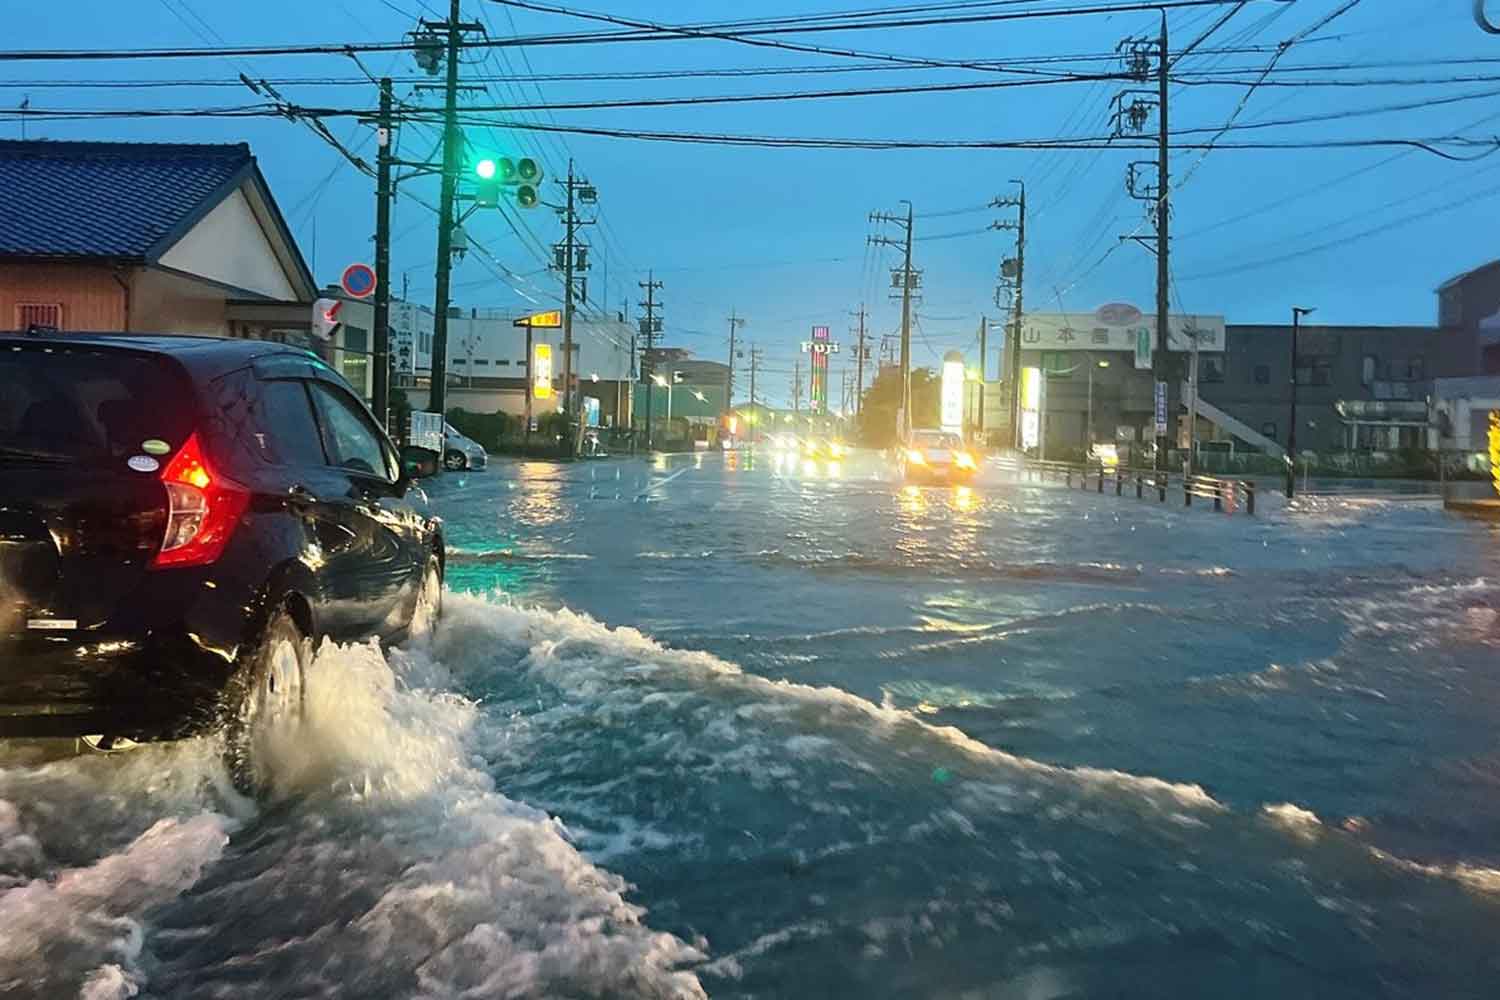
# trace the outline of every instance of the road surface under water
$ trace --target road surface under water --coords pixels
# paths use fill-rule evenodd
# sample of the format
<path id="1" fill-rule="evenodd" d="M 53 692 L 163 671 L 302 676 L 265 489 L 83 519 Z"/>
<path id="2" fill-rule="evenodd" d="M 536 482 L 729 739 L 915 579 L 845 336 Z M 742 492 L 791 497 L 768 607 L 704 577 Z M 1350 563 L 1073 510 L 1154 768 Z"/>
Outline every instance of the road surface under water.
<path id="1" fill-rule="evenodd" d="M 407 649 L 323 648 L 308 675 L 309 724 L 282 748 L 286 797 L 254 805 L 229 792 L 212 738 L 114 756 L 35 762 L 13 753 L 0 769 L 0 992 L 53 997 L 434 996 L 1260 997 L 1492 996 L 1500 973 L 1500 533 L 1411 502 L 1267 498 L 1255 519 L 1018 482 L 991 469 L 972 488 L 902 488 L 867 454 L 835 468 L 739 454 L 649 462 L 505 463 L 429 487 L 449 522 L 449 599 L 438 634 Z"/>

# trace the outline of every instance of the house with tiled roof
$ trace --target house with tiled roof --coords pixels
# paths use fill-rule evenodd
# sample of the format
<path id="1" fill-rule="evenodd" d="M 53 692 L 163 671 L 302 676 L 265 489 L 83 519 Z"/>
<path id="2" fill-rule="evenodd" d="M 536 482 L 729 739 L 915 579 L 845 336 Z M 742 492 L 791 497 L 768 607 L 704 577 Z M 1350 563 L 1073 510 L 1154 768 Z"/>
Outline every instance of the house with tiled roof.
<path id="1" fill-rule="evenodd" d="M 0 329 L 42 326 L 67 331 L 185 332 L 299 341 L 305 340 L 316 285 L 248 145 L 39 141 L 0 141 Z"/>

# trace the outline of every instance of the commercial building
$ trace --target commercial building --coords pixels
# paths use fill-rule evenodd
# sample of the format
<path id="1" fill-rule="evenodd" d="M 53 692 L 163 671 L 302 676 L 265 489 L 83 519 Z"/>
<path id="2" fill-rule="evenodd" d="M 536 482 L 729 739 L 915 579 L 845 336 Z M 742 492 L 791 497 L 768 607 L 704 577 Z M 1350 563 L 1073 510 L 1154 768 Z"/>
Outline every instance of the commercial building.
<path id="1" fill-rule="evenodd" d="M 524 413 L 531 358 L 527 357 L 528 330 L 514 324 L 529 313 L 511 309 L 451 309 L 448 326 L 448 406 L 478 412 Z M 632 328 L 620 317 L 575 316 L 573 327 L 573 369 L 583 406 L 602 427 L 629 424 Z M 392 301 L 392 339 L 398 385 L 405 388 L 413 405 L 424 408 L 428 401 L 433 355 L 432 312 L 424 307 Z M 539 327 L 529 330 L 534 355 L 537 344 L 549 350 L 554 393 L 549 400 L 533 399 L 532 416 L 557 411 L 562 387 L 563 330 Z"/>
<path id="2" fill-rule="evenodd" d="M 1393 451 L 1424 448 L 1469 449 L 1476 446 L 1472 425 L 1488 411 L 1492 383 L 1479 376 L 1500 376 L 1500 260 L 1456 276 L 1437 288 L 1438 322 L 1432 326 L 1335 325 L 1299 324 L 1294 371 L 1291 324 L 1232 324 L 1217 316 L 1171 316 L 1166 366 L 1168 435 L 1175 447 L 1186 448 L 1193 441 L 1282 456 L 1289 442 L 1294 377 L 1298 452 Z M 1091 442 L 1134 446 L 1152 438 L 1156 416 L 1149 343 L 1154 337 L 1154 317 L 1118 303 L 1089 314 L 1036 313 L 1022 318 L 1021 367 L 1035 369 L 1036 397 L 1030 417 L 1038 443 L 1052 456 L 1084 451 Z M 985 432 L 1010 441 L 1008 395 L 986 392 Z M 1196 402 L 1194 406 L 1193 354 L 1197 346 Z M 1197 427 L 1188 427 L 1191 409 L 1197 410 Z"/>

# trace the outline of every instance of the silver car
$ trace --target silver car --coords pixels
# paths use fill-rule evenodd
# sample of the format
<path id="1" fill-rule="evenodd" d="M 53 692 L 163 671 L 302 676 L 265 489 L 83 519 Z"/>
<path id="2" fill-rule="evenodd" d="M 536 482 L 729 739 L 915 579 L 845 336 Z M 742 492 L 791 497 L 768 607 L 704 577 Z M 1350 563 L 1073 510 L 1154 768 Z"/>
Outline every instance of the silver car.
<path id="1" fill-rule="evenodd" d="M 443 459 L 444 467 L 450 471 L 475 470 L 487 468 L 487 452 L 481 445 L 457 431 L 453 426 L 444 421 L 444 444 Z"/>

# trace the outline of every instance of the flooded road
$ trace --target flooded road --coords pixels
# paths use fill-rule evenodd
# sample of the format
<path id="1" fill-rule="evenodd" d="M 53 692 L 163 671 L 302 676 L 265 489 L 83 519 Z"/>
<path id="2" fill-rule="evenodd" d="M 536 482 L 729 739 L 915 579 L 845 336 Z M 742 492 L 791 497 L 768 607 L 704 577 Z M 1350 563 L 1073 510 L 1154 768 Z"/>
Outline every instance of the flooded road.
<path id="1" fill-rule="evenodd" d="M 990 469 L 970 488 L 902 488 L 867 454 L 834 466 L 735 455 L 567 465 L 504 462 L 430 487 L 449 528 L 448 614 L 433 640 L 398 650 L 325 647 L 309 673 L 310 725 L 282 750 L 288 796 L 256 805 L 229 792 L 213 740 L 41 764 L 12 753 L 0 773 L 0 993 L 42 996 L 974 996 L 1490 996 L 1500 965 L 1500 615 L 1500 533 L 1409 502 L 1266 498 L 1256 519 L 1021 483 Z"/>

